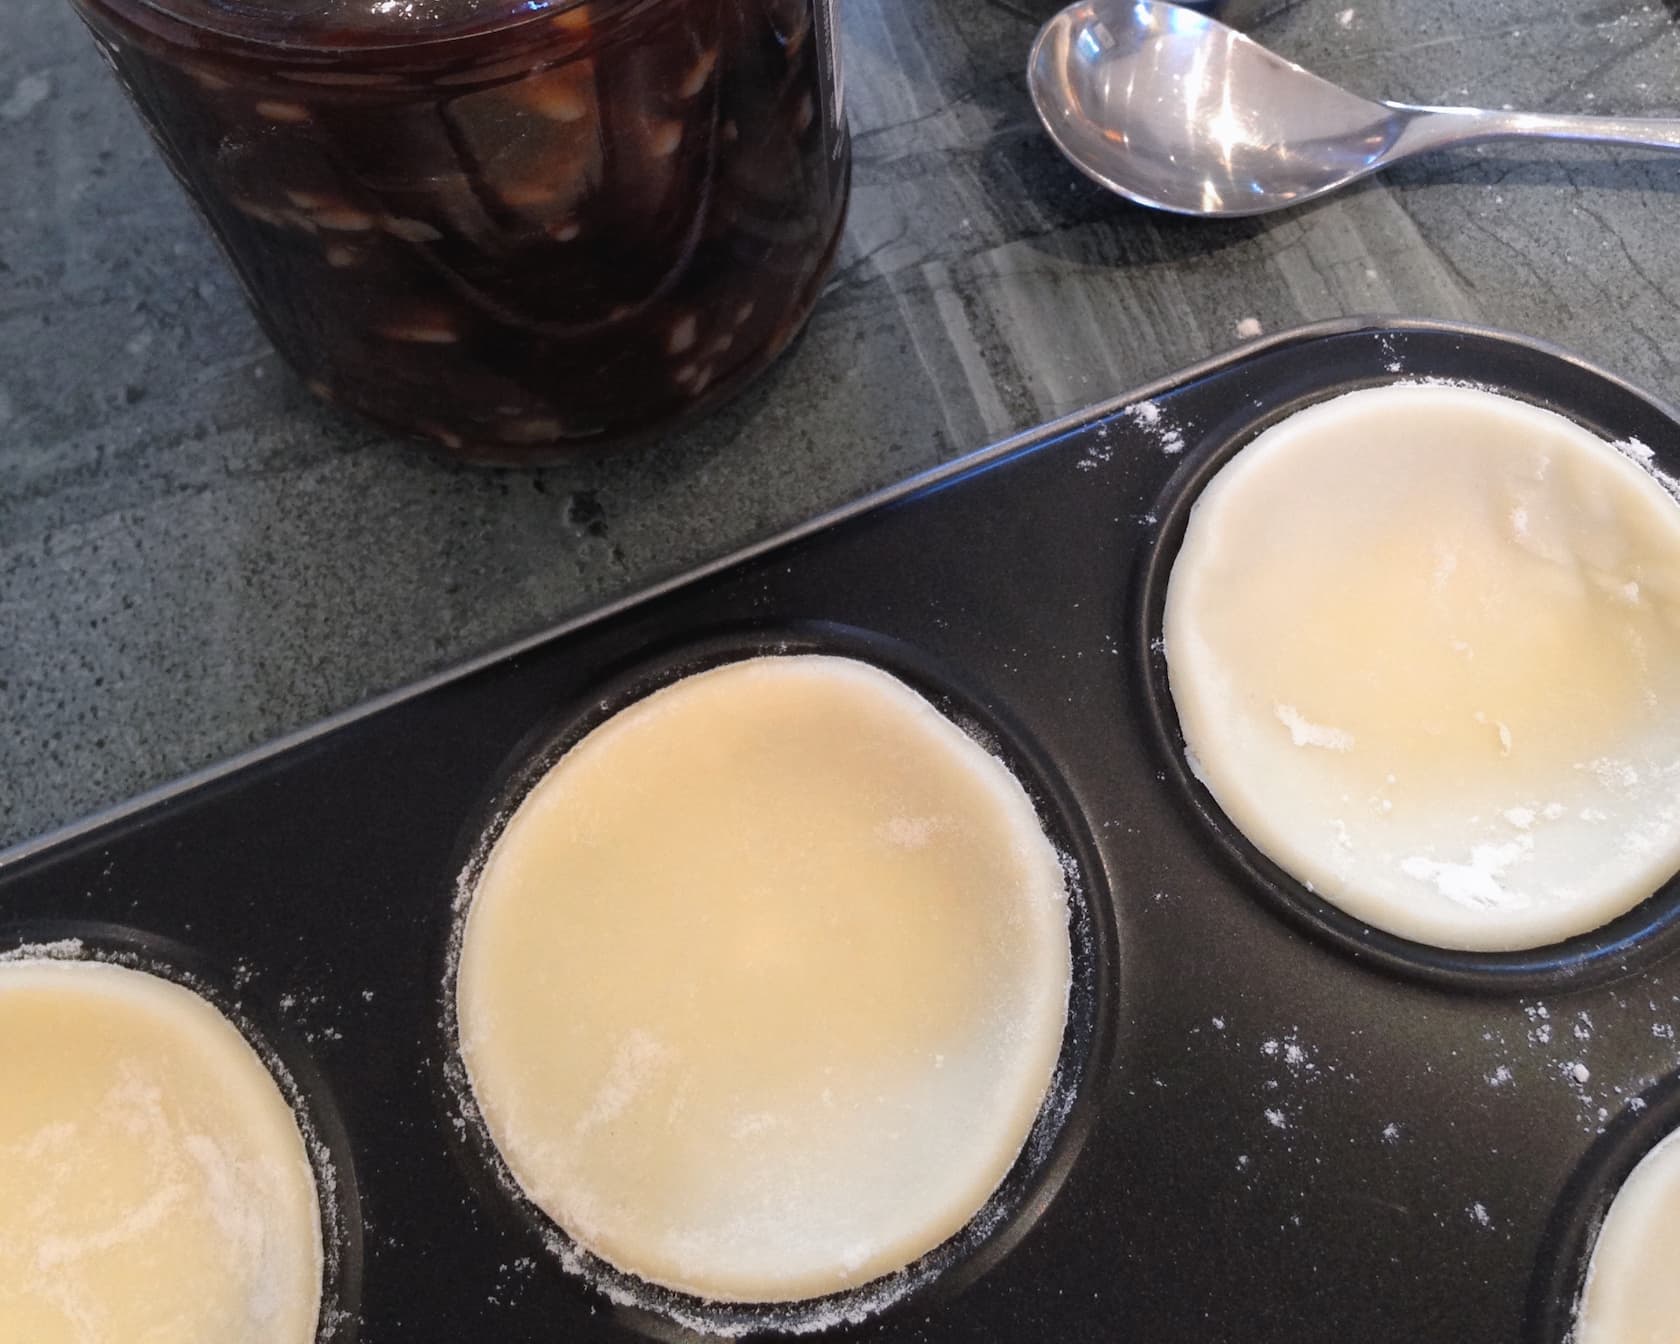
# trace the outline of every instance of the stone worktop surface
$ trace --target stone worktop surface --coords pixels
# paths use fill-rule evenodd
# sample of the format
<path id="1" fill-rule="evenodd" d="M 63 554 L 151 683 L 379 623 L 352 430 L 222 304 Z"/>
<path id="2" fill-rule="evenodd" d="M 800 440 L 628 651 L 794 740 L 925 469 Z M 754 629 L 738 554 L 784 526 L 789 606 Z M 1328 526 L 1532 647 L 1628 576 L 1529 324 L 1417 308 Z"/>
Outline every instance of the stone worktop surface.
<path id="1" fill-rule="evenodd" d="M 0 17 L 0 512 L 0 842 L 17 841 L 575 614 L 956 455 L 1238 344 L 1242 334 L 1347 314 L 1397 314 L 1481 322 L 1557 341 L 1659 395 L 1680 401 L 1680 159 L 1573 147 L 1492 146 L 1418 161 L 1319 204 L 1262 220 L 1210 224 L 1149 214 L 1102 193 L 1059 159 L 1032 116 L 1022 73 L 1033 30 L 1057 6 L 1028 0 L 842 0 L 856 183 L 845 252 L 806 336 L 757 388 L 709 421 L 641 450 L 532 473 L 455 468 L 318 407 L 283 368 L 64 0 L 8 0 Z M 1289 56 L 1364 92 L 1408 101 L 1680 115 L 1680 5 L 1519 0 L 1237 0 L 1226 15 Z"/>

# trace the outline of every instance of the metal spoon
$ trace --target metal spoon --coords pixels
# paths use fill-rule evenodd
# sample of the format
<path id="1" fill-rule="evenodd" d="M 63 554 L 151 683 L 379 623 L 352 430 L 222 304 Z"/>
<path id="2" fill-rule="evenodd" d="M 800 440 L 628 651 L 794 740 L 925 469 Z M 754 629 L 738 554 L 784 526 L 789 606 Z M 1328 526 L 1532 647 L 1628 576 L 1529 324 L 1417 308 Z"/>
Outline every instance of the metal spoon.
<path id="1" fill-rule="evenodd" d="M 1055 143 L 1077 167 L 1104 186 L 1141 204 L 1188 215 L 1224 217 L 1262 214 L 1310 200 L 1418 153 L 1471 142 L 1520 137 L 1620 144 L 1660 150 L 1680 150 L 1680 120 L 1550 115 L 1458 108 L 1419 107 L 1364 99 L 1305 70 L 1210 17 L 1160 0 L 1083 0 L 1058 13 L 1040 31 L 1029 61 L 1029 82 L 1039 115 Z"/>

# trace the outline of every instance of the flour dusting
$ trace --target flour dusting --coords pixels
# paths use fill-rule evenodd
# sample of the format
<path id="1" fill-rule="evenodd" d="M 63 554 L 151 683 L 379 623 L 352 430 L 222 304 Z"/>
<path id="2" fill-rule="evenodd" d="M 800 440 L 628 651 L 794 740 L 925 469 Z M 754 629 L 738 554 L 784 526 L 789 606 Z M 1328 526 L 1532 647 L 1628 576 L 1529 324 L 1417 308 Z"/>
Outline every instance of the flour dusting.
<path id="1" fill-rule="evenodd" d="M 1405 858 L 1399 866 L 1407 877 L 1433 885 L 1440 896 L 1462 906 L 1477 910 L 1513 910 L 1526 908 L 1533 904 L 1533 898 L 1525 892 L 1507 887 L 1505 879 L 1510 868 L 1533 851 L 1533 837 L 1525 833 L 1504 844 L 1486 843 L 1473 846 L 1467 862 L 1442 861 L 1415 854 Z"/>
<path id="2" fill-rule="evenodd" d="M 1152 400 L 1135 403 L 1122 412 L 1134 426 L 1149 432 L 1161 452 L 1170 456 L 1182 453 L 1187 445 L 1183 430 L 1170 421 L 1160 405 Z"/>
<path id="3" fill-rule="evenodd" d="M 1343 730 L 1314 723 L 1304 717 L 1294 705 L 1278 703 L 1273 707 L 1277 718 L 1290 732 L 1292 742 L 1296 746 L 1307 746 L 1342 752 L 1350 751 L 1356 745 L 1353 735 Z"/>

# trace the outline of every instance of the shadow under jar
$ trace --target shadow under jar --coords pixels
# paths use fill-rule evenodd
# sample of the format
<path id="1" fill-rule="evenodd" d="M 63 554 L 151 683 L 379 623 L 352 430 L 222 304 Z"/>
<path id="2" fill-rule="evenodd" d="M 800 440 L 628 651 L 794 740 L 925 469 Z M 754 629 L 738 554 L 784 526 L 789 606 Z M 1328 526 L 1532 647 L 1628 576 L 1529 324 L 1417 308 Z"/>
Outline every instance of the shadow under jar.
<path id="1" fill-rule="evenodd" d="M 318 395 L 468 458 L 521 465 L 638 437 L 725 399 L 773 360 L 801 329 L 833 260 L 849 190 L 850 150 L 843 112 L 832 0 L 72 0 L 229 256 L 270 339 Z"/>

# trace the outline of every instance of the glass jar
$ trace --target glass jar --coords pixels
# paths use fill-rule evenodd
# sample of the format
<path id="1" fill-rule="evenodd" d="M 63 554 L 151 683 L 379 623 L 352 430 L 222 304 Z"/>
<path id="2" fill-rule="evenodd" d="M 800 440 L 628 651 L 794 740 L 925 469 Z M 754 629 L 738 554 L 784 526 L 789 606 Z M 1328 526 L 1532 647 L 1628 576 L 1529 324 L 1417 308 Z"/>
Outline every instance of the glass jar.
<path id="1" fill-rule="evenodd" d="M 318 395 L 468 458 L 521 464 L 642 435 L 724 400 L 780 354 L 804 323 L 835 256 L 849 186 L 850 158 L 831 0 L 73 0 L 173 167 L 222 243 L 271 341 Z"/>

